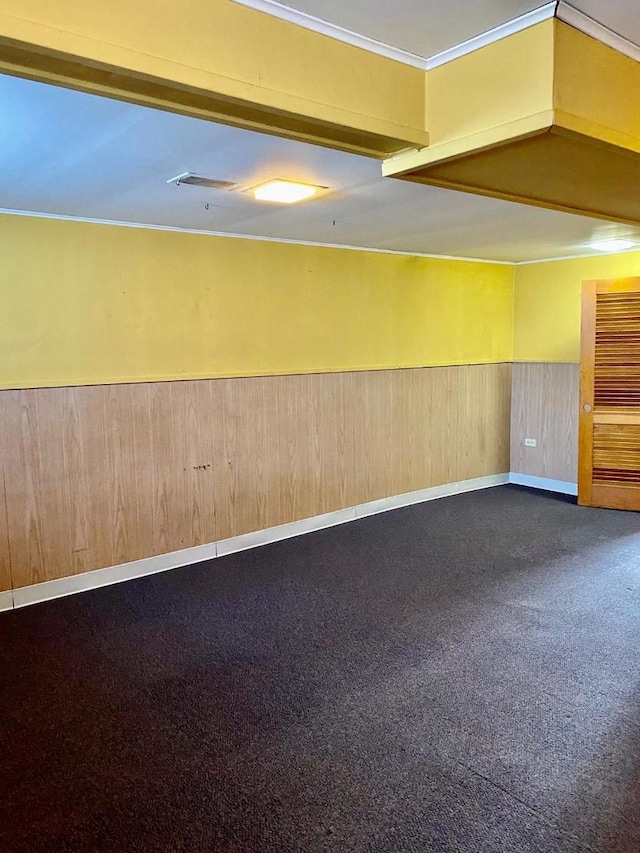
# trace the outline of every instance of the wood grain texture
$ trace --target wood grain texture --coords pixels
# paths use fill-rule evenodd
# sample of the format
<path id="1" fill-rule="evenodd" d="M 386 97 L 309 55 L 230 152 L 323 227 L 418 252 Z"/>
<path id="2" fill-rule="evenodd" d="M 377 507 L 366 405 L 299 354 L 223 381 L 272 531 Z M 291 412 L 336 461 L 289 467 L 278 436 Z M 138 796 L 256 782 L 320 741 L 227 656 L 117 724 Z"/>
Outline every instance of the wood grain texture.
<path id="1" fill-rule="evenodd" d="M 353 505 L 353 445 L 354 441 L 352 375 L 347 373 L 218 380 L 213 383 L 217 402 L 214 434 L 218 451 L 216 457 L 216 507 L 220 539 L 317 515 Z"/>
<path id="2" fill-rule="evenodd" d="M 495 364 L 376 372 L 354 374 L 356 445 L 355 450 L 356 502 L 361 503 L 429 487 L 509 471 L 509 433 L 511 364 Z"/>
<path id="3" fill-rule="evenodd" d="M 593 484 L 592 477 L 594 407 L 595 345 L 595 332 L 597 285 L 596 281 L 582 283 L 579 390 L 580 398 L 579 404 L 578 459 L 578 503 L 582 505 L 591 505 Z"/>
<path id="4" fill-rule="evenodd" d="M 7 498 L 4 528 L 0 517 L 0 584 L 23 586 L 211 542 L 413 490 L 508 471 L 510 364 L 473 366 L 63 388 L 0 392 L 2 475 Z"/>
<path id="5" fill-rule="evenodd" d="M 638 458 L 640 448 L 640 277 L 614 280 L 583 281 L 582 300 L 580 445 L 579 456 L 579 503 L 586 505 L 638 511 L 640 507 L 640 475 Z"/>
<path id="6" fill-rule="evenodd" d="M 0 464 L 0 593 L 12 589 L 11 563 L 10 556 L 6 493 L 4 472 Z M 0 395 L 0 460 L 4 459 L 9 451 L 7 440 L 7 431 L 4 426 L 7 422 L 5 407 L 7 398 Z"/>
<path id="7" fill-rule="evenodd" d="M 518 363 L 513 365 L 513 378 L 511 430 L 511 471 L 522 474 L 574 483 L 577 481 L 578 465 L 579 364 L 567 363 Z M 524 446 L 525 438 L 533 438 L 538 442 L 535 448 Z"/>

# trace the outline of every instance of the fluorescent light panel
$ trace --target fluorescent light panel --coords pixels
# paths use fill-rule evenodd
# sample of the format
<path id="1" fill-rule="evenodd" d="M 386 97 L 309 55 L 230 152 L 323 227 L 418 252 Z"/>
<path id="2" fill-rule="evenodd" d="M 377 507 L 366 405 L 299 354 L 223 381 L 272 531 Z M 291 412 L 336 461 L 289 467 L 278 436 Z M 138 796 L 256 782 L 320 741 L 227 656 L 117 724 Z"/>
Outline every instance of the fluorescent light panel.
<path id="1" fill-rule="evenodd" d="M 257 200 L 288 204 L 298 202 L 315 196 L 321 188 L 317 186 L 278 179 L 269 181 L 251 189 L 252 193 Z"/>
<path id="2" fill-rule="evenodd" d="M 590 248 L 598 251 L 611 253 L 616 252 L 620 252 L 631 248 L 636 245 L 633 241 L 622 239 L 611 239 L 607 240 L 603 240 L 590 243 Z"/>

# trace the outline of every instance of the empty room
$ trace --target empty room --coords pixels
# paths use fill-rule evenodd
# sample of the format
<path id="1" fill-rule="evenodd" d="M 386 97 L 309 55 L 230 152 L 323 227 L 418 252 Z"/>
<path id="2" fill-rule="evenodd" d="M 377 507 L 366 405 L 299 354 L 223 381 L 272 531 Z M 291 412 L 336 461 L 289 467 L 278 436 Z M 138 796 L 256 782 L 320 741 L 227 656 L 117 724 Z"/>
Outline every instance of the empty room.
<path id="1" fill-rule="evenodd" d="M 640 17 L 636 0 L 395 0 L 163 0 L 157 3 L 0 0 L 0 850 L 9 853 L 630 853 L 640 852 Z"/>

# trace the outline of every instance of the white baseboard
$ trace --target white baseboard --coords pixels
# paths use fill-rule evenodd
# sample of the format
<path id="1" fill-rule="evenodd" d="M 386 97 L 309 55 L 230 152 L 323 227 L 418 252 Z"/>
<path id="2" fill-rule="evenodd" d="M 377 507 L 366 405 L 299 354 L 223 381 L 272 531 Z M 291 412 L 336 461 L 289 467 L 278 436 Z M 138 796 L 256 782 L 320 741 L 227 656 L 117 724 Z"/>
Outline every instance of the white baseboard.
<path id="1" fill-rule="evenodd" d="M 0 612 L 13 609 L 14 605 L 13 591 L 5 591 L 0 593 Z"/>
<path id="2" fill-rule="evenodd" d="M 142 559 L 124 564 L 18 588 L 13 590 L 13 606 L 17 608 L 142 577 L 210 559 L 216 556 L 216 542 Z"/>
<path id="3" fill-rule="evenodd" d="M 361 518 L 402 507 L 468 492 L 508 484 L 509 480 L 509 474 L 499 474 L 429 488 L 378 500 L 360 505 L 355 507 L 356 517 Z"/>
<path id="4" fill-rule="evenodd" d="M 509 482 L 518 485 L 526 486 L 538 489 L 577 496 L 578 490 L 577 483 L 563 481 L 511 472 L 509 475 Z"/>
<path id="5" fill-rule="evenodd" d="M 345 509 L 297 521 L 219 541 L 217 545 L 217 556 L 224 556 L 290 538 L 351 521 L 356 520 L 356 507 Z"/>
<path id="6" fill-rule="evenodd" d="M 388 498 L 215 542 L 107 568 L 18 588 L 12 592 L 0 593 L 0 610 L 18 608 L 181 567 L 265 545 L 394 509 L 467 492 L 508 484 L 511 480 L 511 474 L 499 474 L 438 486 Z"/>

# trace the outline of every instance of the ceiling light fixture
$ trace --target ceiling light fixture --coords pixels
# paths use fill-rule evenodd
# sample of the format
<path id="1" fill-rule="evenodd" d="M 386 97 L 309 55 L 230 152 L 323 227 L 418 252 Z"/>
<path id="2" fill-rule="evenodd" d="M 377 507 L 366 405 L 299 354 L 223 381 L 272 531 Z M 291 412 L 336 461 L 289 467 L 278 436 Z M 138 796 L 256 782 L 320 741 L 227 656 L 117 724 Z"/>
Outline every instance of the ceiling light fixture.
<path id="1" fill-rule="evenodd" d="M 598 251 L 611 253 L 616 252 L 620 252 L 631 248 L 636 245 L 633 241 L 622 239 L 612 239 L 608 240 L 603 240 L 590 243 L 590 248 Z"/>
<path id="2" fill-rule="evenodd" d="M 288 204 L 297 202 L 315 196 L 322 187 L 302 183 L 283 180 L 272 180 L 258 186 L 254 187 L 250 190 L 255 198 L 260 201 L 267 201 Z"/>

